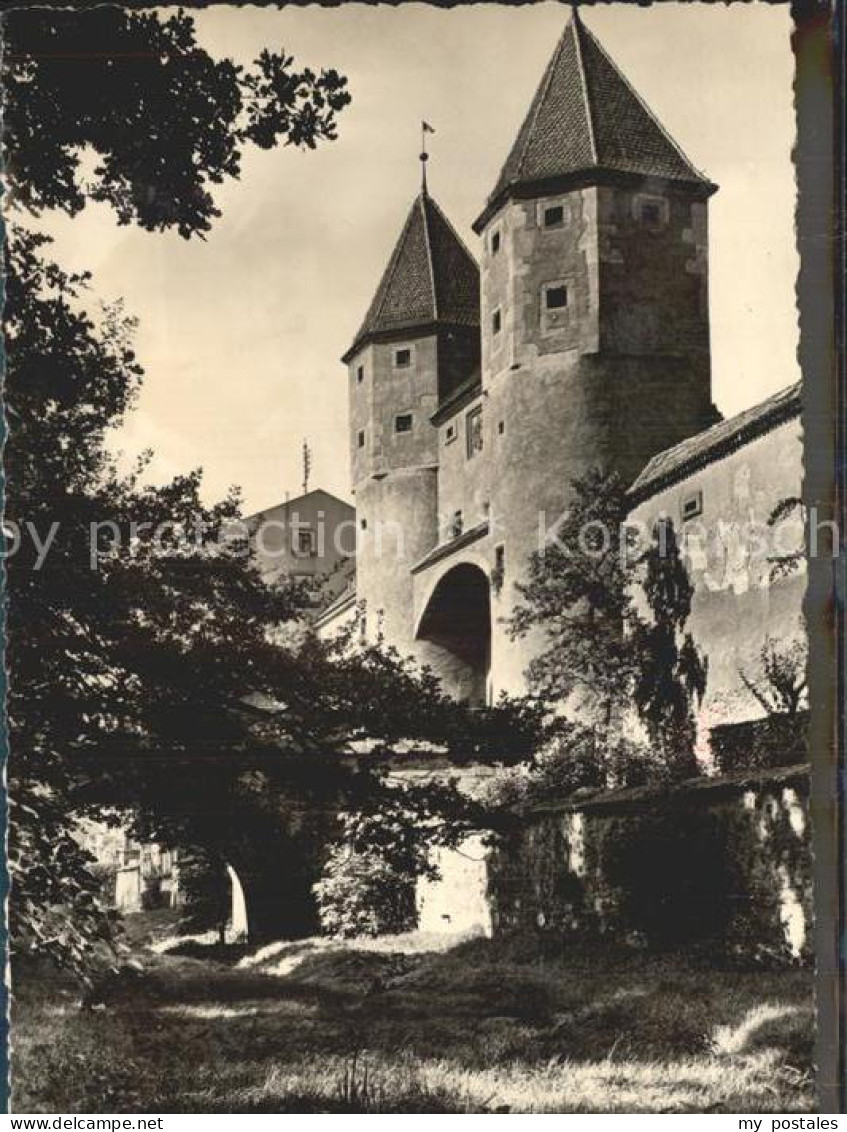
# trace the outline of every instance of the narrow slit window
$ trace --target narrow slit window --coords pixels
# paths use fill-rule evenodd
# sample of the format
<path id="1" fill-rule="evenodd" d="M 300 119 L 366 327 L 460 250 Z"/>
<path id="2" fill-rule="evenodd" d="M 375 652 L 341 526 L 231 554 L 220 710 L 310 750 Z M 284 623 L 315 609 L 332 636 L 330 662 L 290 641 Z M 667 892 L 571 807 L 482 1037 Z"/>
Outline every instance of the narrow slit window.
<path id="1" fill-rule="evenodd" d="M 467 454 L 468 460 L 483 450 L 483 431 L 482 406 L 480 405 L 468 412 L 466 420 Z"/>
<path id="2" fill-rule="evenodd" d="M 361 365 L 357 367 L 356 375 L 357 377 L 357 383 L 361 384 L 364 379 L 364 367 L 365 366 Z"/>
<path id="3" fill-rule="evenodd" d="M 501 332 L 502 326 L 502 316 L 499 308 L 492 313 L 492 334 L 497 335 Z"/>
<path id="4" fill-rule="evenodd" d="M 365 434 L 364 430 L 359 430 L 357 438 L 358 447 L 362 449 L 365 445 Z"/>
<path id="5" fill-rule="evenodd" d="M 491 251 L 492 255 L 498 254 L 501 246 L 501 238 L 500 231 L 498 230 L 493 232 L 491 239 Z"/>

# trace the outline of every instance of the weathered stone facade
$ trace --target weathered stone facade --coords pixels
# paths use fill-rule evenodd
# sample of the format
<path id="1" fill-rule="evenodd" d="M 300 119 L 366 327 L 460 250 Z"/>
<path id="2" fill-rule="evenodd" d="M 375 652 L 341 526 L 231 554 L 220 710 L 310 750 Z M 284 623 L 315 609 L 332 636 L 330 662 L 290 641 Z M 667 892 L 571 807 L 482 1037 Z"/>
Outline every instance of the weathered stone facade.
<path id="1" fill-rule="evenodd" d="M 642 790 L 622 791 L 585 802 L 550 807 L 527 815 L 517 831 L 491 852 L 486 879 L 487 907 L 479 931 L 605 935 L 651 946 L 708 944 L 715 954 L 804 956 L 811 947 L 813 924 L 813 867 L 809 822 L 808 767 L 804 766 L 689 784 L 670 793 Z"/>

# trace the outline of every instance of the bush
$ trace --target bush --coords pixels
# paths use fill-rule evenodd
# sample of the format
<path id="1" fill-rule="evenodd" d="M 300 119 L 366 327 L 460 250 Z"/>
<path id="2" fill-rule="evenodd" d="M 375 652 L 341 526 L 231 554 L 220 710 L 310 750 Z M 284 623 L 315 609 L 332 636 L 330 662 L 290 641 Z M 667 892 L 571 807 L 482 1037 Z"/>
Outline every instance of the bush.
<path id="1" fill-rule="evenodd" d="M 611 788 L 641 786 L 661 779 L 662 767 L 647 747 L 614 735 L 600 736 L 594 730 L 566 720 L 558 720 L 553 736 L 531 760 L 499 772 L 488 785 L 485 800 L 489 806 L 509 808 L 565 800 L 580 791 L 601 791 Z"/>
<path id="2" fill-rule="evenodd" d="M 394 934 L 414 929 L 416 925 L 415 884 L 412 878 L 399 872 L 384 858 L 372 853 L 352 851 L 347 845 L 339 845 L 333 849 L 325 866 L 322 879 L 314 886 L 321 924 L 325 933 L 344 937 Z"/>
<path id="3" fill-rule="evenodd" d="M 808 735 L 809 712 L 801 711 L 794 714 L 775 714 L 760 719 L 718 726 L 710 731 L 710 744 L 718 770 L 723 774 L 732 774 L 740 771 L 784 767 L 807 762 L 809 758 Z"/>

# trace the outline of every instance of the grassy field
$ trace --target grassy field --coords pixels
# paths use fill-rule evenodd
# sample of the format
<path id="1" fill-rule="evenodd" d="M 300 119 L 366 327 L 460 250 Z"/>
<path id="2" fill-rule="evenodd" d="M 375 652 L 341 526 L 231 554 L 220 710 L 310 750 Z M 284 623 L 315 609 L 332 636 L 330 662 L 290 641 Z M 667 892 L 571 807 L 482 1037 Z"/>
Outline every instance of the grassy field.
<path id="1" fill-rule="evenodd" d="M 310 941 L 209 958 L 197 944 L 184 955 L 143 953 L 139 970 L 128 971 L 81 1005 L 79 992 L 59 979 L 32 970 L 18 974 L 13 1019 L 13 1112 L 381 1112 L 812 1112 L 813 981 L 808 971 L 747 972 L 710 970 L 679 959 L 596 951 L 543 956 L 536 948 L 473 940 L 444 951 L 421 951 L 428 941 L 400 939 L 365 947 Z"/>

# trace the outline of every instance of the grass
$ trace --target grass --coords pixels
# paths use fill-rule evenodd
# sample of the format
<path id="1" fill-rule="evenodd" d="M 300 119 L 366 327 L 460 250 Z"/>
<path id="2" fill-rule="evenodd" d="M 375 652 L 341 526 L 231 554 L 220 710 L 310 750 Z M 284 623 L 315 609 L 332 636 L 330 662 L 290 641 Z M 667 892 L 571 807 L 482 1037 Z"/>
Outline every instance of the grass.
<path id="1" fill-rule="evenodd" d="M 444 942 L 416 939 L 353 946 L 316 941 L 274 945 L 257 953 L 205 956 L 140 952 L 141 970 L 128 971 L 82 1007 L 76 990 L 55 976 L 31 970 L 18 973 L 13 1014 L 13 1107 L 16 1112 L 444 1112 L 814 1112 L 812 1069 L 813 1009 L 810 971 L 715 971 L 680 957 L 659 958 L 593 948 L 546 956 L 536 947 L 476 940 L 444 950 Z"/>

